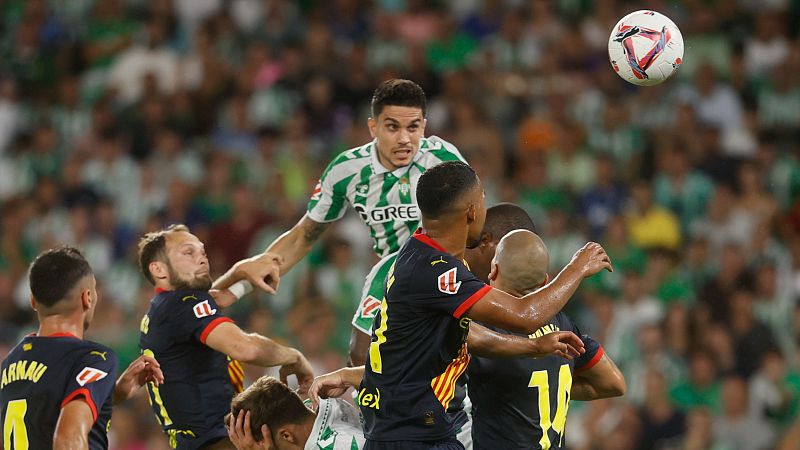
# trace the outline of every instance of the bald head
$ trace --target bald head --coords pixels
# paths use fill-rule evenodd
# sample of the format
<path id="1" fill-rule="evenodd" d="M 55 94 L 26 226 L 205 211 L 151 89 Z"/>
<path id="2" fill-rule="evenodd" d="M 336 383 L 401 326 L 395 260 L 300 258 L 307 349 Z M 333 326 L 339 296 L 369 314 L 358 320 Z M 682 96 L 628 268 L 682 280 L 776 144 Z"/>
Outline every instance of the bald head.
<path id="1" fill-rule="evenodd" d="M 492 262 L 492 271 L 490 277 L 493 286 L 515 295 L 523 295 L 538 289 L 547 281 L 547 270 L 549 263 L 549 254 L 546 246 L 539 236 L 529 230 L 514 230 L 504 236 L 497 245 L 495 256 Z"/>

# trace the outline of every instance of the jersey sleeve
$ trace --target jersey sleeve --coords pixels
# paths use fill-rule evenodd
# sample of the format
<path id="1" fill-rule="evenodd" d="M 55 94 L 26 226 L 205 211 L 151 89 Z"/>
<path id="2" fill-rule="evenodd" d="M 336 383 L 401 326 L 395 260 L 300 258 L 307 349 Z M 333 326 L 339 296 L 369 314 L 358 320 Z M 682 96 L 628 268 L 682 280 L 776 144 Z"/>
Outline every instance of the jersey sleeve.
<path id="1" fill-rule="evenodd" d="M 178 340 L 194 340 L 205 344 L 208 336 L 216 327 L 225 322 L 233 322 L 233 320 L 220 314 L 218 305 L 210 294 L 201 292 L 184 293 L 180 298 L 171 299 L 179 306 L 174 308 L 175 314 L 171 323 L 174 328 L 172 333 L 177 333 Z"/>
<path id="2" fill-rule="evenodd" d="M 577 326 L 573 324 L 572 327 L 572 331 L 582 339 L 586 352 L 575 359 L 575 373 L 577 374 L 590 369 L 598 363 L 604 354 L 604 350 L 601 344 L 590 336 L 585 334 L 582 334 Z"/>
<path id="3" fill-rule="evenodd" d="M 312 192 L 307 208 L 307 216 L 312 220 L 319 223 L 326 223 L 335 221 L 343 217 L 346 211 L 347 203 L 346 193 L 348 184 L 354 174 L 348 176 L 341 180 L 337 180 L 337 176 L 341 171 L 336 167 L 342 163 L 342 156 L 334 159 L 325 170 L 322 176 Z"/>
<path id="4" fill-rule="evenodd" d="M 93 416 L 93 420 L 97 421 L 98 413 L 106 402 L 110 402 L 116 381 L 118 358 L 111 350 L 105 348 L 89 349 L 82 350 L 84 353 L 70 371 L 64 398 L 60 401 L 63 409 L 70 401 L 83 398 L 89 406 Z"/>
<path id="5" fill-rule="evenodd" d="M 423 261 L 416 267 L 414 281 L 411 286 L 409 299 L 416 307 L 437 312 L 459 318 L 474 304 L 490 291 L 491 287 L 487 285 L 476 277 L 460 262 L 448 255 L 444 255 L 439 260 Z"/>
<path id="6" fill-rule="evenodd" d="M 434 163 L 435 166 L 442 162 L 453 161 L 460 161 L 466 163 L 467 162 L 458 149 L 451 143 L 437 136 L 430 136 L 428 140 L 431 147 L 430 152 L 439 160 Z"/>

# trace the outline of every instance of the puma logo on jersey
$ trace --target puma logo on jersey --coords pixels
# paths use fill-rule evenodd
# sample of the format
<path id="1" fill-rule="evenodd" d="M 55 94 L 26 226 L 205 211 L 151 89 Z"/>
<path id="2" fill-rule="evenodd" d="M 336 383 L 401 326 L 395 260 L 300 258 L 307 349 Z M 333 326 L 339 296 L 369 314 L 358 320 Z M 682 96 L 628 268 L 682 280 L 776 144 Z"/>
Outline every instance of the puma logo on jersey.
<path id="1" fill-rule="evenodd" d="M 212 308 L 211 307 L 208 300 L 206 300 L 193 306 L 193 312 L 197 318 L 201 318 L 213 315 L 218 311 Z"/>
<path id="2" fill-rule="evenodd" d="M 91 383 L 98 381 L 104 378 L 109 374 L 101 370 L 94 368 L 90 367 L 86 367 L 81 370 L 81 372 L 77 375 L 76 380 L 80 386 L 84 386 Z"/>
<path id="3" fill-rule="evenodd" d="M 92 351 L 91 350 L 90 355 L 94 355 L 99 356 L 105 361 L 107 360 L 107 356 L 106 358 L 107 352 Z"/>
<path id="4" fill-rule="evenodd" d="M 362 318 L 369 319 L 374 317 L 376 312 L 379 308 L 381 303 L 379 300 L 372 296 L 367 296 L 361 303 L 360 311 L 360 315 Z"/>
<path id="5" fill-rule="evenodd" d="M 457 281 L 457 267 L 455 267 L 438 276 L 438 288 L 440 292 L 447 294 L 456 294 L 461 286 L 461 281 Z"/>
<path id="6" fill-rule="evenodd" d="M 440 259 L 432 261 L 431 261 L 430 265 L 433 266 L 434 266 L 439 263 L 443 263 L 447 264 L 447 260 L 446 262 L 443 258 L 443 256 L 440 256 Z"/>

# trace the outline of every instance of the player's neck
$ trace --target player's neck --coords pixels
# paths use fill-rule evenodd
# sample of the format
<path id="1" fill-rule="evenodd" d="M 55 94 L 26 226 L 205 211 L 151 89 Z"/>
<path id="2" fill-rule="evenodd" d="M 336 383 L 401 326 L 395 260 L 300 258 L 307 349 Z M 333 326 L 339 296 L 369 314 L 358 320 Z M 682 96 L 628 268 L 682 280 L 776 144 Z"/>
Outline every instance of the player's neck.
<path id="1" fill-rule="evenodd" d="M 467 230 L 462 231 L 452 226 L 452 221 L 447 221 L 431 220 L 427 220 L 423 227 L 423 233 L 435 241 L 444 248 L 446 252 L 450 254 L 457 259 L 462 260 L 466 249 Z"/>
<path id="2" fill-rule="evenodd" d="M 59 315 L 53 315 L 39 318 L 40 324 L 37 334 L 39 336 L 48 336 L 56 334 L 70 334 L 82 339 L 84 334 L 84 326 L 82 317 Z"/>

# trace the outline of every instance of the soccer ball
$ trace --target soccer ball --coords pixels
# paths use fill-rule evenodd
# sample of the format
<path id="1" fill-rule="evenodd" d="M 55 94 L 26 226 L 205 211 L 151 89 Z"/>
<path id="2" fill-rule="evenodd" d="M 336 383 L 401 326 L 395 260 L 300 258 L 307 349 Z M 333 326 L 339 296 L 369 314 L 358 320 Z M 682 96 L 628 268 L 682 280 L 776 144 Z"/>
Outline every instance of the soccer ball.
<path id="1" fill-rule="evenodd" d="M 646 86 L 658 84 L 672 76 L 682 62 L 684 51 L 684 42 L 679 29 L 669 18 L 657 12 L 646 10 L 641 10 L 629 14 L 621 19 L 612 30 L 608 44 L 609 57 L 613 69 L 623 79 L 633 84 Z"/>

